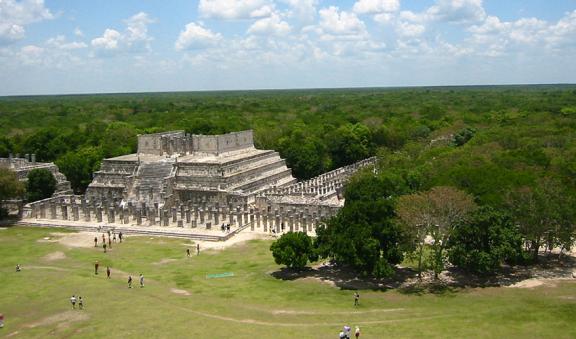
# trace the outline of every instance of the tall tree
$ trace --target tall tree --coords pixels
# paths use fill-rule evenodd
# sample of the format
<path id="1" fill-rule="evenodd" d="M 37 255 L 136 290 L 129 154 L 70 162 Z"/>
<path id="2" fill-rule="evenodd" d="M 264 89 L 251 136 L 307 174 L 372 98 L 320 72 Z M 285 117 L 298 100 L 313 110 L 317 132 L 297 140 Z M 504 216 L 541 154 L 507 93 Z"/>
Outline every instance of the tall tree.
<path id="1" fill-rule="evenodd" d="M 469 220 L 461 223 L 454 230 L 453 234 L 448 243 L 448 255 L 451 263 L 466 270 L 482 274 L 495 272 L 503 262 L 515 262 L 522 256 L 522 238 L 510 215 L 504 212 L 496 210 L 490 207 L 481 207 L 470 215 Z"/>
<path id="2" fill-rule="evenodd" d="M 56 162 L 61 172 L 66 175 L 71 184 L 71 186 L 75 193 L 80 194 L 84 193 L 85 190 L 92 180 L 92 175 L 99 167 L 103 155 L 101 149 L 98 147 L 85 147 L 76 152 L 69 152 L 59 159 Z"/>
<path id="3" fill-rule="evenodd" d="M 406 187 L 402 179 L 396 176 L 377 176 L 366 173 L 350 181 L 345 192 L 346 203 L 335 218 L 328 221 L 326 225 L 317 228 L 317 234 L 316 245 L 322 257 L 329 257 L 339 264 L 349 265 L 364 274 L 368 274 L 377 277 L 389 276 L 393 274 L 393 265 L 401 263 L 406 243 L 406 237 L 399 224 L 395 222 L 394 203 L 398 192 L 404 192 Z"/>
<path id="4" fill-rule="evenodd" d="M 433 254 L 432 261 L 432 267 L 434 271 L 435 278 L 437 279 L 440 272 L 444 269 L 445 255 L 445 250 L 455 229 L 458 224 L 466 221 L 470 213 L 476 209 L 477 207 L 472 196 L 464 192 L 452 187 L 441 186 L 433 188 L 429 191 L 428 196 L 431 206 L 434 226 L 433 224 L 430 234 L 433 240 L 432 249 Z"/>
<path id="5" fill-rule="evenodd" d="M 45 199 L 51 197 L 55 191 L 57 182 L 52 173 L 49 170 L 42 168 L 31 170 L 28 175 L 27 188 L 27 196 L 29 201 L 35 201 Z"/>
<path id="6" fill-rule="evenodd" d="M 25 188 L 22 182 L 19 181 L 15 172 L 7 168 L 0 167 L 0 201 L 13 198 L 17 198 L 22 197 L 25 191 Z"/>
<path id="7" fill-rule="evenodd" d="M 550 248 L 557 244 L 561 234 L 563 239 L 569 243 L 571 241 L 569 234 L 573 234 L 574 222 L 572 208 L 569 204 L 573 200 L 558 180 L 551 178 L 545 178 L 538 180 L 534 187 L 525 186 L 511 192 L 508 196 L 508 204 L 515 222 L 520 226 L 520 230 L 527 244 L 532 252 L 534 262 L 538 260 L 538 254 L 541 246 L 547 242 Z M 566 234 L 567 229 L 568 236 Z"/>
<path id="8" fill-rule="evenodd" d="M 427 193 L 413 193 L 415 194 L 405 195 L 400 197 L 396 206 L 396 212 L 402 223 L 406 226 L 407 230 L 414 242 L 417 258 L 418 256 L 418 276 L 420 279 L 423 265 L 423 256 L 426 238 L 434 224 L 433 213 L 433 209 Z"/>
<path id="9" fill-rule="evenodd" d="M 283 264 L 290 268 L 297 269 L 303 269 L 309 261 L 315 261 L 318 257 L 315 251 L 312 240 L 305 232 L 289 232 L 284 234 L 269 247 L 277 264 Z"/>

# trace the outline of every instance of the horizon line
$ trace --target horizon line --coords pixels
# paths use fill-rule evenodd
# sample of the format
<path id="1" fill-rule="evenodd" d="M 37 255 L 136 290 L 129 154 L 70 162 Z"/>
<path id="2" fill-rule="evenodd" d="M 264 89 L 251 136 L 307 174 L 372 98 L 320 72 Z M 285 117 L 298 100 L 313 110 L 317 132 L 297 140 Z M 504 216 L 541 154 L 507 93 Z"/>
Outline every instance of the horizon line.
<path id="1" fill-rule="evenodd" d="M 304 87 L 282 88 L 263 88 L 241 89 L 213 89 L 191 90 L 142 91 L 114 92 L 77 92 L 42 94 L 20 94 L 0 95 L 1 99 L 12 98 L 43 97 L 74 96 L 101 96 L 124 95 L 159 94 L 180 93 L 217 93 L 226 92 L 230 93 L 237 92 L 274 92 L 287 91 L 340 90 L 359 90 L 380 89 L 384 90 L 405 89 L 424 89 L 428 88 L 432 89 L 449 88 L 491 87 L 526 87 L 549 86 L 576 86 L 576 83 L 520 83 L 498 84 L 484 84 L 466 85 L 462 84 L 452 85 L 433 85 L 379 86 L 363 86 L 341 87 Z"/>

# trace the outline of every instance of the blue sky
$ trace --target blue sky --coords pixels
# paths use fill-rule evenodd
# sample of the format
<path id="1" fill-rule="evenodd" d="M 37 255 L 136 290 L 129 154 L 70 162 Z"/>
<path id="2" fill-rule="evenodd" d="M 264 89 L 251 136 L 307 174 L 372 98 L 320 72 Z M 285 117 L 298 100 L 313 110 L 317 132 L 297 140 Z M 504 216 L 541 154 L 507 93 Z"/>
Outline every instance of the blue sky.
<path id="1" fill-rule="evenodd" d="M 576 0 L 361 0 L 351 1 L 313 0 L 145 0 L 101 0 L 97 1 L 57 0 L 0 0 L 0 95 L 85 93 L 288 88 L 451 85 L 540 83 L 575 83 L 576 76 Z"/>

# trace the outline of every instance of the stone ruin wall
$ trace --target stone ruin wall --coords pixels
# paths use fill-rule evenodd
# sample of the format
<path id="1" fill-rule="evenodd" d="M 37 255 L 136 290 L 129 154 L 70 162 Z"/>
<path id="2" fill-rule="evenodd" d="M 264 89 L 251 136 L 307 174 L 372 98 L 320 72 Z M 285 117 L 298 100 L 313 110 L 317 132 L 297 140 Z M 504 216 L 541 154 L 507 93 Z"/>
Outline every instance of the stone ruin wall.
<path id="1" fill-rule="evenodd" d="M 230 224 L 237 230 L 249 227 L 253 231 L 281 233 L 287 231 L 295 231 L 314 232 L 317 226 L 336 215 L 342 204 L 323 200 L 318 192 L 329 194 L 338 190 L 356 170 L 375 164 L 376 158 L 371 158 L 349 166 L 326 173 L 318 177 L 296 184 L 290 189 L 278 189 L 254 196 L 247 194 L 212 191 L 176 191 L 173 204 L 162 206 L 157 203 L 132 202 L 124 203 L 121 197 L 103 197 L 99 199 L 90 199 L 84 196 L 76 196 L 70 195 L 52 198 L 29 204 L 24 208 L 24 217 L 29 219 L 48 220 L 82 221 L 91 225 L 102 225 L 108 227 L 120 225 L 143 227 L 174 227 L 182 229 L 195 229 L 210 230 L 222 224 Z"/>
<path id="2" fill-rule="evenodd" d="M 59 170 L 58 166 L 53 163 L 48 163 L 36 162 L 36 158 L 35 154 L 30 155 L 26 154 L 25 158 L 14 157 L 4 158 L 0 158 L 0 167 L 8 168 L 14 171 L 19 181 L 27 181 L 28 174 L 35 169 L 46 169 L 52 173 L 57 182 L 56 189 L 54 195 L 71 194 L 72 192 L 70 183 L 64 175 Z"/>
<path id="3" fill-rule="evenodd" d="M 153 134 L 138 135 L 138 154 L 171 155 L 175 154 L 184 155 L 193 153 L 218 155 L 224 153 L 231 152 L 254 147 L 253 142 L 253 130 L 234 132 L 221 135 L 191 135 L 181 131 L 164 132 Z"/>

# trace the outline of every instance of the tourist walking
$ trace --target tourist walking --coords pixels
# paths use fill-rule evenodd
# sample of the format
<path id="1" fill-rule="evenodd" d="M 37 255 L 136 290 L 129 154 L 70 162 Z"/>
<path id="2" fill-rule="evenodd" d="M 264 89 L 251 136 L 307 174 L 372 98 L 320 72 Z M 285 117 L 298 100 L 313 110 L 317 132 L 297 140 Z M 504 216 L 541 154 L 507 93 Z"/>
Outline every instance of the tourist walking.
<path id="1" fill-rule="evenodd" d="M 95 271 L 95 275 L 99 274 L 98 273 L 99 263 L 99 261 L 96 261 L 94 265 Z"/>
<path id="2" fill-rule="evenodd" d="M 77 300 L 74 294 L 70 299 L 70 301 L 72 305 L 73 309 L 75 309 L 76 302 Z"/>
<path id="3" fill-rule="evenodd" d="M 191 256 L 190 251 L 189 247 L 188 249 L 187 247 L 186 252 L 187 257 L 190 257 Z"/>
<path id="4" fill-rule="evenodd" d="M 358 339 L 360 336 L 360 330 L 359 326 L 356 326 L 355 329 L 355 335 L 356 339 Z"/>
<path id="5" fill-rule="evenodd" d="M 116 235 L 117 234 L 113 233 L 113 242 L 116 243 L 117 238 L 116 240 Z"/>
<path id="6" fill-rule="evenodd" d="M 141 273 L 139 278 L 140 286 L 142 289 L 144 286 L 144 277 Z"/>
<path id="7" fill-rule="evenodd" d="M 78 301 L 79 309 L 82 310 L 83 308 L 83 300 L 81 296 L 78 297 Z"/>
<path id="8" fill-rule="evenodd" d="M 122 243 L 123 237 L 123 235 L 121 231 L 119 233 L 119 242 Z"/>
<path id="9" fill-rule="evenodd" d="M 112 242 L 110 236 L 108 239 L 108 245 L 111 250 L 112 248 Z"/>
<path id="10" fill-rule="evenodd" d="M 344 335 L 346 339 L 350 339 L 350 337 L 351 327 L 346 325 L 345 325 L 343 329 Z"/>
<path id="11" fill-rule="evenodd" d="M 107 244 L 105 243 L 104 242 L 103 247 L 104 253 L 107 253 Z"/>
<path id="12" fill-rule="evenodd" d="M 358 292 L 356 291 L 354 294 L 354 306 L 359 306 L 359 299 L 360 297 Z"/>
<path id="13" fill-rule="evenodd" d="M 21 270 L 21 268 L 20 264 L 17 264 L 16 267 L 16 272 L 20 272 Z"/>
<path id="14" fill-rule="evenodd" d="M 132 288 L 132 279 L 131 275 L 129 275 L 128 280 L 128 288 Z"/>
<path id="15" fill-rule="evenodd" d="M 198 243 L 196 248 L 197 250 L 197 255 L 199 255 L 200 251 L 200 246 Z"/>
<path id="16" fill-rule="evenodd" d="M 97 247 L 98 246 L 97 242 L 98 244 L 98 239 L 95 235 L 94 240 L 94 247 Z"/>
<path id="17" fill-rule="evenodd" d="M 0 328 L 3 328 L 4 326 L 4 315 L 0 313 Z"/>
<path id="18" fill-rule="evenodd" d="M 106 270 L 107 278 L 110 279 L 111 271 L 109 266 L 108 265 Z"/>

